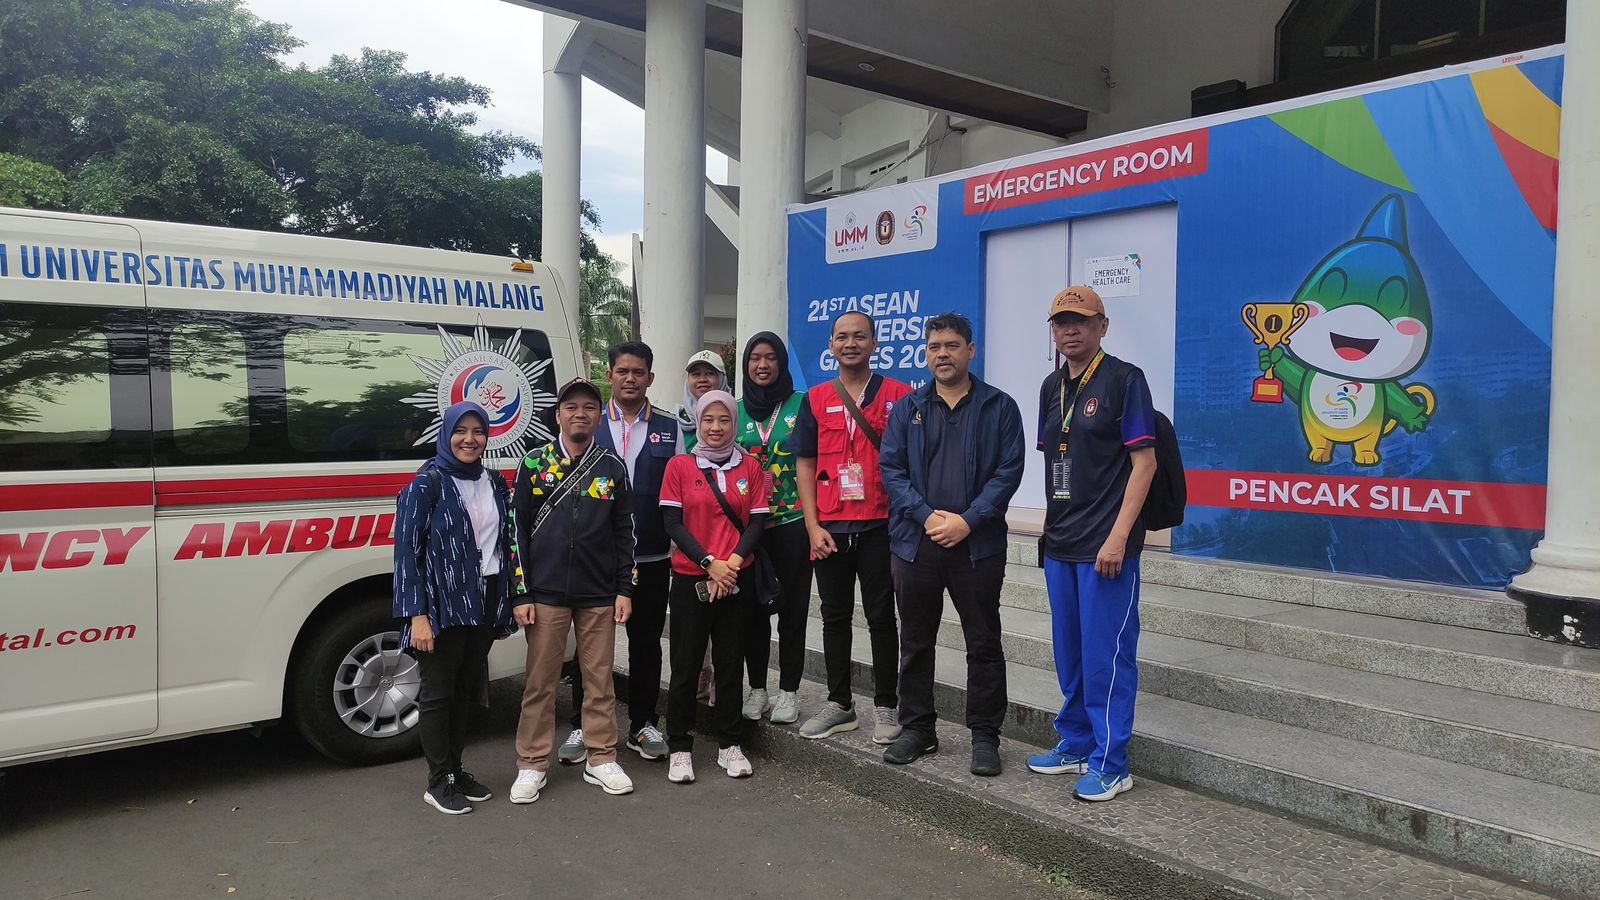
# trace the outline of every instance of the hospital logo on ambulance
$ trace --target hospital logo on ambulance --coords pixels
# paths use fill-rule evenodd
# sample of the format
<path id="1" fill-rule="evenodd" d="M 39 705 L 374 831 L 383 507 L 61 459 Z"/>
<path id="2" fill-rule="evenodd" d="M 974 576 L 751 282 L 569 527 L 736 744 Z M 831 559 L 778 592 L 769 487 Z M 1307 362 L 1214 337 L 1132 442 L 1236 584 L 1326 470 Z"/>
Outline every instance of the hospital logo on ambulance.
<path id="1" fill-rule="evenodd" d="M 444 359 L 409 356 L 420 372 L 436 380 L 436 389 L 419 392 L 403 399 L 403 403 L 433 412 L 436 416 L 414 444 L 419 446 L 436 441 L 445 409 L 464 400 L 482 406 L 488 415 L 487 457 L 523 457 L 530 442 L 536 444 L 553 440 L 553 435 L 538 414 L 556 405 L 554 395 L 534 387 L 551 365 L 551 360 L 533 360 L 522 365 L 514 361 L 521 352 L 521 330 L 496 347 L 490 339 L 486 328 L 479 322 L 469 342 L 438 327 Z"/>

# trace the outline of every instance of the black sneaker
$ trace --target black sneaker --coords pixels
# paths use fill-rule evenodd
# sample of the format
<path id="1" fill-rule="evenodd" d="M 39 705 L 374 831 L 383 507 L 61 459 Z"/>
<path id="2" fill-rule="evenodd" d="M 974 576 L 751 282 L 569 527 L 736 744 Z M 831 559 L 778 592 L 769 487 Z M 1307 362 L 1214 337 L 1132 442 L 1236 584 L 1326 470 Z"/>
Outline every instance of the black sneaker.
<path id="1" fill-rule="evenodd" d="M 493 798 L 490 790 L 480 782 L 471 774 L 462 769 L 455 772 L 454 779 L 459 791 L 470 802 L 484 802 Z"/>
<path id="2" fill-rule="evenodd" d="M 904 765 L 915 761 L 924 755 L 938 752 L 938 740 L 933 734 L 914 729 L 905 729 L 883 753 L 884 761 L 891 764 Z"/>
<path id="3" fill-rule="evenodd" d="M 447 775 L 445 780 L 429 787 L 424 796 L 424 801 L 440 812 L 449 815 L 458 815 L 470 813 L 473 808 L 459 789 L 456 784 L 454 775 Z"/>
<path id="4" fill-rule="evenodd" d="M 1000 775 L 1002 771 L 1002 763 L 998 745 L 986 742 L 974 742 L 972 749 L 970 772 L 975 775 L 987 777 L 992 777 Z"/>

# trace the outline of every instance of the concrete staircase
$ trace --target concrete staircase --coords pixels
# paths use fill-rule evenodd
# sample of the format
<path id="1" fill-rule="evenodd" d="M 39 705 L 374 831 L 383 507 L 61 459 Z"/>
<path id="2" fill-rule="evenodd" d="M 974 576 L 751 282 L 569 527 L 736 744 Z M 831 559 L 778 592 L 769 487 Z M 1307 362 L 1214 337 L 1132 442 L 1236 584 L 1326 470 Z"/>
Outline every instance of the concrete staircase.
<path id="1" fill-rule="evenodd" d="M 1497 595 L 1343 578 L 1318 579 L 1287 570 L 1187 560 L 1155 552 L 1146 555 L 1141 603 L 1140 689 L 1132 763 L 1134 773 L 1350 833 L 1384 845 L 1570 896 L 1600 896 L 1600 652 L 1543 643 L 1521 635 L 1522 608 Z M 1010 701 L 1006 735 L 1037 746 L 1054 744 L 1053 717 L 1061 700 L 1054 673 L 1047 598 L 1033 543 L 1013 542 L 1002 609 Z M 964 645 L 959 624 L 947 604 L 937 671 L 939 714 L 959 723 L 964 706 Z M 856 691 L 871 691 L 867 636 L 858 610 L 853 650 Z M 809 674 L 822 675 L 821 632 L 814 605 L 807 638 Z"/>

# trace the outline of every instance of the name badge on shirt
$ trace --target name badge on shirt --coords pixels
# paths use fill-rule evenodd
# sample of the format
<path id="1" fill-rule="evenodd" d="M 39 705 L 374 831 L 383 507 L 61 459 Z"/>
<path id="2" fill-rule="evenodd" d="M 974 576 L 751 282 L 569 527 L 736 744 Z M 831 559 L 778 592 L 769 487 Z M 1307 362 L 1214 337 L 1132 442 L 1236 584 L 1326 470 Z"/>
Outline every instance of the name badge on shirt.
<path id="1" fill-rule="evenodd" d="M 1071 460 L 1062 455 L 1051 462 L 1051 501 L 1069 501 L 1071 496 L 1070 481 Z"/>
<path id="2" fill-rule="evenodd" d="M 839 466 L 838 471 L 840 490 L 840 499 L 848 501 L 861 501 L 865 499 L 865 484 L 862 466 L 857 462 L 851 462 Z"/>

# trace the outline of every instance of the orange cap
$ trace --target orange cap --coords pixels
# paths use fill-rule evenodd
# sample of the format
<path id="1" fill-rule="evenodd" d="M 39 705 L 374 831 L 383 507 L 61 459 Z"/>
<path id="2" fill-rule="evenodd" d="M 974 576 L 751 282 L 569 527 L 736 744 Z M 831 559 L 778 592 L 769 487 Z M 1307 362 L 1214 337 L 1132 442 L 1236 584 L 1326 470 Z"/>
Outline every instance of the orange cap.
<path id="1" fill-rule="evenodd" d="M 1063 290 L 1053 298 L 1048 319 L 1053 319 L 1058 315 L 1064 313 L 1073 313 L 1084 317 L 1105 316 L 1105 310 L 1102 300 L 1096 291 L 1086 286 L 1072 286 Z"/>

